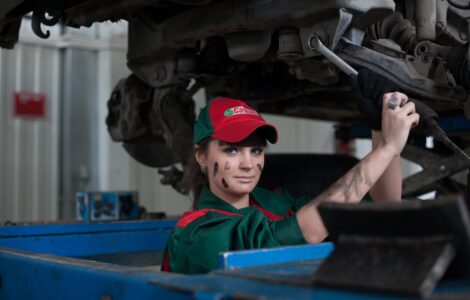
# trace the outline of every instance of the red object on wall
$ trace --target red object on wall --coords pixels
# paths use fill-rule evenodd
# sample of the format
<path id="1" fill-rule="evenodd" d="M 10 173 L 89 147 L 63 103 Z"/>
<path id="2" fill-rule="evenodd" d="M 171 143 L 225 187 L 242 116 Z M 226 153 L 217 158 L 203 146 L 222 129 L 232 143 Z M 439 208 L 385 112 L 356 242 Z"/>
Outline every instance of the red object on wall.
<path id="1" fill-rule="evenodd" d="M 45 118 L 45 111 L 46 97 L 44 94 L 34 93 L 18 92 L 14 92 L 14 116 L 17 117 L 40 118 Z"/>

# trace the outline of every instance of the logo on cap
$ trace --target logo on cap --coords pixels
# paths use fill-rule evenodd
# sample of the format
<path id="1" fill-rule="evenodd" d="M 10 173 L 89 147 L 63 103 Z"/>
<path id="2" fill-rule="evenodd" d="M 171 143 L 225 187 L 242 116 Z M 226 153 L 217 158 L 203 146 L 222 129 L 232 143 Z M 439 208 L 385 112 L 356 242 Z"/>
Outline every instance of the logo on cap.
<path id="1" fill-rule="evenodd" d="M 224 111 L 224 116 L 228 117 L 236 115 L 248 114 L 249 115 L 254 115 L 258 116 L 259 115 L 255 110 L 251 109 L 241 106 L 236 106 L 238 107 L 233 107 L 228 109 Z"/>

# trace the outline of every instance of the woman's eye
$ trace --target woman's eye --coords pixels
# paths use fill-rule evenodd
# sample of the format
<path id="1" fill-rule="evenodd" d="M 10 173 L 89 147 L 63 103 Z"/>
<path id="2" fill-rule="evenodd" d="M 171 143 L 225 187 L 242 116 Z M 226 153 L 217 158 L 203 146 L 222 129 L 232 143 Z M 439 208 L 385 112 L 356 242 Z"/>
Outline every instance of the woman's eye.
<path id="1" fill-rule="evenodd" d="M 229 148 L 225 148 L 224 151 L 227 154 L 235 154 L 237 153 L 237 149 L 234 147 L 227 147 Z"/>
<path id="2" fill-rule="evenodd" d="M 253 154 L 258 155 L 262 154 L 264 150 L 263 148 L 253 148 L 252 151 Z"/>

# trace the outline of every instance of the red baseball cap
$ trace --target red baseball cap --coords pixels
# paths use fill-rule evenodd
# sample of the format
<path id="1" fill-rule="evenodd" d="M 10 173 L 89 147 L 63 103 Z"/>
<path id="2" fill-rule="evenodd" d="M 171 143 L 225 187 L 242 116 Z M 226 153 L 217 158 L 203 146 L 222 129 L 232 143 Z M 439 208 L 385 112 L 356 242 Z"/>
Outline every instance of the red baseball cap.
<path id="1" fill-rule="evenodd" d="M 236 143 L 245 139 L 257 129 L 262 128 L 261 134 L 265 136 L 267 140 L 273 144 L 277 142 L 277 130 L 275 126 L 266 122 L 259 114 L 256 110 L 249 106 L 244 101 L 228 98 L 220 97 L 212 100 L 202 109 L 194 126 L 194 136 L 193 143 L 198 144 L 205 138 L 210 136 L 221 141 L 229 143 Z"/>

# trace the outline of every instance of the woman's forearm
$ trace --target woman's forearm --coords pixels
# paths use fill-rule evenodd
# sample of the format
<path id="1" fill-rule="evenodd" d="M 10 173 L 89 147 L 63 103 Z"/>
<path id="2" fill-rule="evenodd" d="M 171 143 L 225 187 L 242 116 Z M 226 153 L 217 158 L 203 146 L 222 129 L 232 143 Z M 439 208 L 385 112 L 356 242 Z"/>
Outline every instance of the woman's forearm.
<path id="1" fill-rule="evenodd" d="M 396 152 L 390 151 L 386 146 L 381 146 L 372 151 L 355 166 L 325 191 L 317 197 L 313 199 L 299 210 L 296 215 L 299 225 L 306 240 L 310 243 L 317 243 L 322 241 L 328 234 L 319 214 L 317 208 L 319 204 L 326 201 L 344 203 L 358 203 L 381 176 L 395 156 Z"/>
<path id="2" fill-rule="evenodd" d="M 382 131 L 374 133 L 374 149 L 355 166 L 324 192 L 312 200 L 299 210 L 296 215 L 300 228 L 307 242 L 312 243 L 321 242 L 328 234 L 316 207 L 324 201 L 344 203 L 358 203 L 364 196 L 377 182 L 383 175 L 393 162 L 392 168 L 387 172 L 391 172 L 384 178 L 384 183 L 394 186 L 400 181 L 400 195 L 401 193 L 401 172 L 397 167 L 399 163 L 399 156 L 405 145 L 409 135 L 410 128 L 419 122 L 419 116 L 416 112 L 414 103 L 410 102 L 402 105 L 389 108 L 387 104 L 393 96 L 399 97 L 405 103 L 407 99 L 407 96 L 398 92 L 384 94 L 382 101 Z M 391 184 L 388 180 L 395 180 Z M 385 192 L 392 193 L 391 190 Z M 396 189 L 392 192 L 396 194 Z"/>
<path id="3" fill-rule="evenodd" d="M 374 201 L 381 202 L 397 202 L 401 201 L 402 187 L 402 172 L 401 159 L 399 155 L 396 155 L 391 162 L 382 175 L 372 187 L 369 192 Z M 378 147 L 384 143 L 381 132 L 379 131 L 372 131 L 372 150 Z"/>

